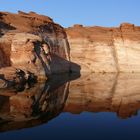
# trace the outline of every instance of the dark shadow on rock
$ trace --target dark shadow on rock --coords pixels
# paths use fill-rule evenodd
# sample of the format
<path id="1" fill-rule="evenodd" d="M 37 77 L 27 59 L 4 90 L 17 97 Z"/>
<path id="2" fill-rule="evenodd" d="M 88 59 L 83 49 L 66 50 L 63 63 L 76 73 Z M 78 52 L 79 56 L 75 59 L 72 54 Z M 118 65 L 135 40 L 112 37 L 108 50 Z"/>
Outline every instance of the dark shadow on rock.
<path id="1" fill-rule="evenodd" d="M 3 87 L 0 88 L 4 88 L 13 87 L 15 86 L 14 78 L 13 80 L 8 80 L 6 79 L 4 74 L 0 74 L 0 80 L 2 80 L 4 84 Z"/>
<path id="2" fill-rule="evenodd" d="M 4 34 L 10 30 L 16 30 L 16 28 L 10 25 L 5 23 L 2 21 L 0 21 L 0 37 L 4 35 Z"/>
<path id="3" fill-rule="evenodd" d="M 4 79 L 4 74 L 0 74 L 0 79 Z"/>
<path id="4" fill-rule="evenodd" d="M 34 50 L 43 67 L 45 72 L 45 76 L 48 77 L 49 73 L 50 73 L 47 65 L 45 61 L 44 61 L 42 56 L 41 55 L 41 44 L 38 40 L 37 42 L 34 42 Z M 47 60 L 46 59 L 46 61 L 47 61 Z"/>
<path id="5" fill-rule="evenodd" d="M 71 62 L 55 54 L 52 54 L 51 57 L 52 57 L 52 61 L 50 67 L 50 68 L 52 72 L 52 74 L 61 73 L 67 73 L 65 72 L 70 73 L 75 73 L 75 72 L 80 75 L 80 71 L 81 69 L 80 65 L 77 64 L 73 62 Z M 75 69 L 73 72 L 73 67 Z"/>
<path id="6" fill-rule="evenodd" d="M 79 67 L 81 66 L 77 64 L 69 61 L 55 54 L 51 54 L 51 60 L 50 64 L 49 61 L 46 55 L 42 53 L 41 43 L 38 41 L 39 42 L 34 42 L 34 50 L 44 69 L 45 73 L 45 76 L 50 78 L 51 76 L 52 78 L 53 74 L 56 74 L 61 73 L 59 74 L 66 73 L 70 73 L 75 72 L 79 74 L 80 74 L 81 67 Z M 74 72 L 73 70 L 74 68 Z"/>
<path id="7" fill-rule="evenodd" d="M 16 28 L 10 25 L 5 23 L 2 21 L 0 21 L 0 29 L 9 30 L 15 30 Z"/>
<path id="8" fill-rule="evenodd" d="M 0 42 L 0 68 L 6 67 L 10 67 L 11 65 L 11 61 L 10 57 L 11 53 L 11 44 L 9 43 L 4 42 Z"/>

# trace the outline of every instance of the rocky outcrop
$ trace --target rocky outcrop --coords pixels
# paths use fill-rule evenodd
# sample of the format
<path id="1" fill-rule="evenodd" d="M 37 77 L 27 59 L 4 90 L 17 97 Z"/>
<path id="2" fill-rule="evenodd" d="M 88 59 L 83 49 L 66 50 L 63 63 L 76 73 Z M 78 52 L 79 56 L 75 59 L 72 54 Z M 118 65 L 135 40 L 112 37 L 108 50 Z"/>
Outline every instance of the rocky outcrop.
<path id="1" fill-rule="evenodd" d="M 64 30 L 61 26 L 53 22 L 53 20 L 47 16 L 39 15 L 33 12 L 27 13 L 20 11 L 19 10 L 18 14 L 14 14 L 6 12 L 0 12 L 0 74 L 3 74 L 3 71 L 9 71 L 9 67 L 15 68 L 19 68 L 25 71 L 29 71 L 35 74 L 39 77 L 46 77 L 52 73 L 62 73 L 66 72 L 73 71 L 79 72 L 81 66 L 81 72 L 140 72 L 139 58 L 140 58 L 139 50 L 140 42 L 139 43 L 140 35 L 140 27 L 135 26 L 134 24 L 126 23 L 121 24 L 119 28 L 115 27 L 111 28 L 99 27 L 98 26 L 92 27 L 85 27 L 82 25 L 77 24 L 72 27 L 68 28 Z M 49 54 L 51 58 L 48 61 L 48 58 L 42 49 L 42 44 L 46 44 L 49 49 Z M 72 62 L 70 65 L 70 57 Z"/>
<path id="2" fill-rule="evenodd" d="M 67 28 L 66 31 L 67 34 L 71 52 L 70 54 L 71 60 L 72 61 L 80 65 L 81 67 L 81 72 L 140 72 L 140 52 L 139 54 L 140 48 L 140 27 L 135 26 L 134 24 L 124 23 L 122 24 L 121 24 L 119 28 L 115 27 L 113 28 L 97 27 L 99 26 L 91 27 L 84 27 L 81 25 L 74 25 L 74 27 Z M 76 70 L 77 69 L 73 68 L 72 69 L 76 71 Z"/>
<path id="3" fill-rule="evenodd" d="M 39 15 L 33 12 L 27 13 L 20 11 L 19 10 L 18 14 L 14 14 L 6 12 L 0 12 L 0 74 L 4 74 L 5 77 L 9 77 L 11 80 L 10 75 L 14 75 L 13 74 L 14 69 L 22 69 L 26 74 L 28 70 L 29 71 L 34 74 L 40 78 L 44 78 L 49 76 L 50 74 L 59 73 L 69 72 L 70 70 L 70 61 L 69 63 L 70 57 L 69 59 L 70 52 L 66 34 L 63 28 L 59 25 L 53 22 L 53 20 L 47 16 Z M 48 51 L 41 46 L 44 44 L 46 44 Z M 11 68 L 11 72 L 10 74 L 10 70 Z"/>

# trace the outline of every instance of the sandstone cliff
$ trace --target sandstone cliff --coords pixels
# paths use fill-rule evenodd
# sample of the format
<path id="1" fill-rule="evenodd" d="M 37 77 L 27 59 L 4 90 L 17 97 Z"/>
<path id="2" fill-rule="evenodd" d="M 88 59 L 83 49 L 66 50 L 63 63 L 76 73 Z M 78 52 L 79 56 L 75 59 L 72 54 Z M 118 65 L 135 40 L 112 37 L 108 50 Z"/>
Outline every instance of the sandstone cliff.
<path id="1" fill-rule="evenodd" d="M 26 71 L 29 71 L 33 73 L 39 77 L 46 77 L 52 73 L 58 73 L 69 72 L 70 68 L 69 58 L 70 52 L 66 34 L 63 28 L 59 25 L 53 22 L 53 20 L 47 16 L 39 15 L 33 12 L 27 13 L 20 11 L 19 10 L 18 14 L 16 14 L 5 12 L 0 12 L 0 74 L 4 74 L 4 76 L 10 78 L 13 74 L 17 68 L 23 70 L 26 74 Z M 46 44 L 48 46 L 49 50 L 49 54 L 51 58 L 51 64 L 47 58 L 48 58 L 42 49 L 42 44 Z"/>
<path id="2" fill-rule="evenodd" d="M 126 23 L 122 23 L 119 28 L 113 27 L 115 28 L 109 28 L 94 26 L 96 27 L 84 27 L 81 25 L 74 25 L 74 27 L 67 28 L 66 31 L 67 34 L 71 52 L 70 54 L 71 60 L 72 61 L 79 64 L 81 67 L 81 72 L 140 72 L 140 52 L 139 54 L 140 48 L 140 27 L 137 27 L 132 24 Z M 72 69 L 76 71 L 74 68 Z"/>

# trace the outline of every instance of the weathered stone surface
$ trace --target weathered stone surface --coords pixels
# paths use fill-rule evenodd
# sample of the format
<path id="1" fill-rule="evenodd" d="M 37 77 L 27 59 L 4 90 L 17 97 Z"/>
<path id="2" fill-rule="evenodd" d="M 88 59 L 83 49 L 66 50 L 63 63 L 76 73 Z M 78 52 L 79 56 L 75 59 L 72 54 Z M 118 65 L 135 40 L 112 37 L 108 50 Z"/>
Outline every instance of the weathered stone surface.
<path id="1" fill-rule="evenodd" d="M 45 77 L 46 76 L 50 73 L 49 64 L 49 63 L 46 56 L 45 55 L 41 47 L 42 43 L 42 39 L 38 36 L 30 34 L 24 33 L 17 33 L 13 38 L 11 46 L 11 58 L 10 58 L 12 66 L 16 67 L 21 69 L 30 71 L 36 75 L 41 76 L 41 75 Z"/>
<path id="2" fill-rule="evenodd" d="M 5 12 L 0 12 L 0 66 L 0 73 L 2 74 L 1 72 L 1 68 L 2 69 L 6 68 L 5 70 L 5 74 L 6 74 L 7 67 L 21 68 L 26 74 L 26 70 L 32 72 L 39 77 L 46 77 L 52 73 L 58 73 L 69 72 L 70 70 L 69 45 L 68 43 L 66 34 L 63 28 L 59 25 L 53 22 L 53 20 L 47 16 L 39 15 L 33 12 L 27 13 L 21 11 L 20 10 L 18 14 L 16 14 Z M 44 50 L 42 50 L 42 46 L 40 46 L 44 43 L 46 43 L 49 49 L 49 54 L 51 58 L 52 62 L 48 62 L 48 59 L 47 54 L 44 54 Z"/>
<path id="3" fill-rule="evenodd" d="M 140 46 L 140 27 L 137 27 L 132 24 L 126 23 L 122 23 L 119 28 L 109 28 L 94 26 L 96 27 L 84 27 L 76 25 L 77 26 L 71 27 L 66 29 L 70 46 L 71 54 L 70 52 L 71 60 L 72 62 L 78 63 L 81 67 L 81 72 L 140 72 L 140 52 L 139 54 Z"/>

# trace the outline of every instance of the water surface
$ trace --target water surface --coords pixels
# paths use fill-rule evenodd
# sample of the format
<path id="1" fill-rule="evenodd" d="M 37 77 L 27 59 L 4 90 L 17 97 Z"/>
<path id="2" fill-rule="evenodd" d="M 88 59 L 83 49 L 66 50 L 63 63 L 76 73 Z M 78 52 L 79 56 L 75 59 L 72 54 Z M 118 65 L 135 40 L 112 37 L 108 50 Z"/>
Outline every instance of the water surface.
<path id="1" fill-rule="evenodd" d="M 10 139 L 14 140 L 47 139 L 105 139 L 114 139 L 118 140 L 123 139 L 134 139 L 139 138 L 140 134 L 139 132 L 140 128 L 140 117 L 139 113 L 140 105 L 140 74 L 96 74 L 83 74 L 80 78 L 78 74 L 68 75 L 56 75 L 48 81 L 41 83 L 39 83 L 31 87 L 24 87 L 22 91 L 17 91 L 17 89 L 0 89 L 0 139 L 10 140 Z"/>

